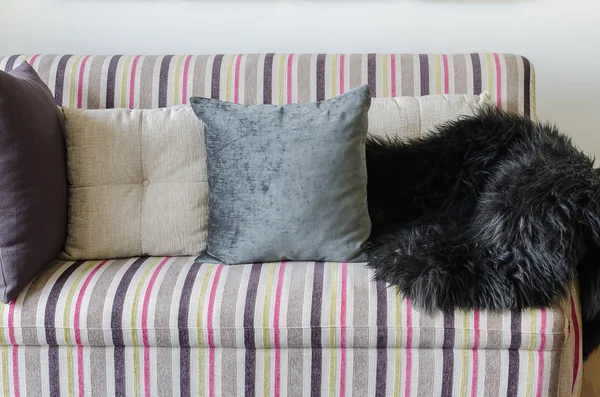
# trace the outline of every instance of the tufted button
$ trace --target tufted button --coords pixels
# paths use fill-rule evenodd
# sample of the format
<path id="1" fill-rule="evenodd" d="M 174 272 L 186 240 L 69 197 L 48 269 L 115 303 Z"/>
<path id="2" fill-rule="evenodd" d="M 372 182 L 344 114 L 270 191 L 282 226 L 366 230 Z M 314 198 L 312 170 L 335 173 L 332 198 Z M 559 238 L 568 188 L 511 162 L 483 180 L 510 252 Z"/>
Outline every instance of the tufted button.
<path id="1" fill-rule="evenodd" d="M 146 187 L 151 183 L 146 179 L 145 178 L 142 182 L 142 184 L 145 188 Z"/>

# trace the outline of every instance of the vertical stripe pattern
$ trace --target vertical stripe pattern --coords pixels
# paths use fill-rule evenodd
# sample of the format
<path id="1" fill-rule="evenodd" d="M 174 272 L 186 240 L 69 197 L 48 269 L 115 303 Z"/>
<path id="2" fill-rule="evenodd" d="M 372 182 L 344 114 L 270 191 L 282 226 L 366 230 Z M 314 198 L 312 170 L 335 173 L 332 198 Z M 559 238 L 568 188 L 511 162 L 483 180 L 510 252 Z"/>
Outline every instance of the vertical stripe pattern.
<path id="1" fill-rule="evenodd" d="M 280 263 L 231 266 L 200 264 L 192 258 L 141 258 L 97 262 L 53 262 L 12 305 L 0 306 L 0 374 L 5 381 L 0 391 L 3 396 L 25 395 L 28 390 L 51 396 L 90 395 L 92 385 L 113 395 L 283 395 L 287 394 L 413 396 L 436 389 L 437 395 L 562 396 L 578 395 L 581 378 L 580 316 L 576 289 L 566 304 L 541 311 L 496 313 L 472 312 L 420 313 L 383 283 L 372 282 L 371 271 L 359 263 Z M 535 118 L 535 71 L 529 60 L 513 54 L 266 54 L 168 55 L 12 55 L 0 58 L 0 69 L 9 70 L 28 60 L 53 92 L 57 103 L 80 108 L 164 107 L 187 102 L 190 96 L 205 96 L 247 104 L 264 103 L 279 104 L 326 99 L 367 83 L 373 96 L 391 96 L 489 92 L 499 106 Z M 491 372 L 507 375 L 507 381 L 488 379 Z"/>
<path id="2" fill-rule="evenodd" d="M 308 395 L 348 395 L 413 396 L 436 390 L 443 396 L 471 395 L 542 396 L 566 396 L 578 391 L 579 367 L 562 368 L 565 362 L 578 362 L 578 339 L 570 332 L 581 319 L 574 302 L 538 311 L 497 313 L 471 312 L 421 313 L 383 282 L 372 282 L 373 272 L 360 263 L 287 262 L 230 266 L 203 264 L 190 257 L 145 257 L 104 261 L 72 262 L 57 261 L 48 267 L 16 301 L 0 308 L 0 373 L 4 381 L 0 395 L 25 395 L 26 390 L 41 390 L 44 396 L 82 396 L 90 394 L 92 386 L 113 395 L 182 395 L 283 395 L 299 392 Z M 490 372 L 507 374 L 508 383 L 479 381 L 484 363 L 486 378 Z M 493 359 L 499 352 L 508 354 L 506 360 Z M 438 386 L 429 384 L 437 378 Z"/>
<path id="3" fill-rule="evenodd" d="M 82 108 L 141 108 L 152 106 L 165 107 L 187 102 L 190 96 L 204 96 L 248 104 L 263 103 L 281 104 L 299 101 L 323 100 L 368 83 L 372 96 L 423 95 L 436 94 L 477 94 L 488 90 L 501 108 L 510 109 L 535 118 L 534 69 L 528 60 L 517 55 L 496 53 L 450 54 L 285 54 L 268 53 L 264 54 L 235 54 L 164 56 L 118 55 L 111 56 L 45 55 L 13 55 L 0 58 L 0 69 L 9 70 L 26 60 L 35 68 L 54 93 L 57 103 Z M 145 70 L 156 70 L 156 77 Z M 415 92 L 415 81 L 420 89 Z M 471 73 L 465 73 L 466 64 Z M 307 97 L 303 91 L 310 90 Z"/>

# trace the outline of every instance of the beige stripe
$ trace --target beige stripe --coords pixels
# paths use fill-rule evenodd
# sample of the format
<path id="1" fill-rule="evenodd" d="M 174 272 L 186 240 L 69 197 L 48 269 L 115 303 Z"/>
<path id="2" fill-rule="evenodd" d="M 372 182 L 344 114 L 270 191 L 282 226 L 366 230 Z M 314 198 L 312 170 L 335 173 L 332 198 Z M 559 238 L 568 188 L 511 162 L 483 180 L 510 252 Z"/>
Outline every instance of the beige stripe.
<path id="1" fill-rule="evenodd" d="M 220 379 L 220 390 L 215 386 L 215 395 L 220 396 L 236 396 L 237 394 L 238 373 L 237 366 L 237 349 L 219 349 L 220 361 L 221 361 L 218 367 L 215 359 L 215 380 Z M 239 375 L 243 382 L 243 373 L 240 373 Z"/>
<path id="2" fill-rule="evenodd" d="M 163 271 L 164 275 L 160 284 L 153 287 L 158 291 L 156 300 L 159 304 L 152 308 L 155 311 L 153 323 L 148 323 L 149 326 L 153 326 L 155 330 L 156 345 L 161 346 L 172 346 L 178 344 L 178 339 L 173 339 L 169 330 L 174 326 L 176 327 L 178 323 L 173 324 L 171 321 L 171 315 L 177 317 L 177 313 L 172 313 L 173 310 L 177 311 L 179 295 L 182 292 L 173 288 L 189 269 L 187 265 L 192 259 L 185 257 L 177 257 L 165 265 L 167 269 Z M 175 336 L 178 333 L 174 332 Z"/>
<path id="3" fill-rule="evenodd" d="M 48 85 L 51 66 L 55 58 L 51 56 L 40 56 L 37 61 L 38 65 L 36 68 L 37 73 L 44 82 L 44 83 Z"/>
<path id="4" fill-rule="evenodd" d="M 297 74 L 296 78 L 293 82 L 295 89 L 298 103 L 305 103 L 310 102 L 310 84 L 308 84 L 309 79 L 307 78 L 310 72 L 310 68 L 312 56 L 308 54 L 302 54 L 297 57 Z"/>
<path id="5" fill-rule="evenodd" d="M 452 55 L 453 71 L 453 83 L 454 87 L 453 92 L 460 94 L 468 94 L 467 85 L 467 78 L 468 80 L 466 60 L 464 56 L 460 55 Z"/>
<path id="6" fill-rule="evenodd" d="M 362 55 L 358 54 L 350 54 L 345 57 L 345 61 L 348 66 L 348 72 L 345 78 L 348 82 L 348 90 L 352 89 L 357 88 L 363 85 L 362 74 L 362 65 L 363 59 Z"/>
<path id="7" fill-rule="evenodd" d="M 242 281 L 242 272 L 238 271 L 227 271 L 228 267 L 224 267 L 221 273 L 219 284 L 222 285 L 226 293 L 227 299 L 217 299 L 220 303 L 220 313 L 217 312 L 217 307 L 214 308 L 213 318 L 219 317 L 220 321 L 220 338 L 222 345 L 231 346 L 236 346 L 236 306 L 240 300 L 238 295 Z"/>
<path id="8" fill-rule="evenodd" d="M 104 265 L 100 275 L 95 276 L 96 281 L 93 286 L 88 287 L 88 292 L 91 291 L 91 296 L 97 299 L 90 299 L 87 307 L 82 307 L 81 319 L 82 323 L 80 326 L 82 333 L 87 335 L 87 338 L 81 338 L 92 345 L 104 345 L 106 340 L 103 328 L 103 316 L 111 316 L 112 310 L 113 297 L 108 297 L 108 291 L 117 274 L 123 267 L 126 261 L 121 259 L 108 264 Z M 110 328 L 106 333 L 110 334 Z M 83 332 L 86 328 L 88 332 Z M 87 311 L 87 316 L 84 315 Z"/>
<path id="9" fill-rule="evenodd" d="M 157 102 L 154 97 L 158 95 L 158 90 L 153 85 L 153 78 L 156 62 L 156 56 L 144 57 L 138 61 L 138 74 L 140 77 L 140 81 L 136 82 L 137 90 L 139 94 L 138 100 L 139 108 L 145 109 L 154 107 Z"/>
<path id="10" fill-rule="evenodd" d="M 316 76 L 316 72 L 317 58 L 318 58 L 317 54 L 312 54 L 309 67 L 309 76 L 302 76 L 302 82 L 309 84 L 310 91 L 309 96 L 309 102 L 313 102 L 317 100 L 317 96 L 316 83 L 317 85 Z"/>
<path id="11" fill-rule="evenodd" d="M 101 73 L 105 57 L 99 56 L 93 56 L 88 59 L 87 64 L 88 71 L 86 80 L 84 80 L 85 94 L 84 92 L 82 107 L 88 109 L 98 109 L 100 104 L 100 95 Z"/>
<path id="12" fill-rule="evenodd" d="M 20 362 L 19 369 L 19 375 L 24 377 L 24 383 L 26 383 L 27 391 L 27 395 L 34 396 L 41 396 L 43 385 L 42 386 L 43 379 L 41 376 L 41 367 L 42 362 L 47 362 L 47 356 L 40 356 L 40 349 L 35 347 L 24 346 L 20 348 L 24 353 L 24 358 L 25 362 L 24 367 L 22 362 Z"/>
<path id="13" fill-rule="evenodd" d="M 257 87 L 257 75 L 255 72 L 258 68 L 259 54 L 251 54 L 245 57 L 245 67 L 239 71 L 244 75 L 244 103 L 249 105 L 253 105 L 257 103 L 258 92 Z"/>
<path id="14" fill-rule="evenodd" d="M 45 298 L 42 302 L 41 298 L 44 286 L 47 285 L 54 272 L 60 268 L 53 264 L 35 278 L 30 287 L 24 295 L 24 300 L 21 309 L 21 314 L 20 329 L 15 328 L 15 334 L 20 333 L 24 345 L 38 345 L 46 342 L 45 339 L 40 340 L 36 327 L 39 321 L 43 325 L 43 318 L 39 320 L 37 318 L 39 305 L 45 307 L 46 302 Z"/>
<path id="15" fill-rule="evenodd" d="M 190 76 L 193 80 L 192 87 L 192 91 L 187 96 L 194 96 L 205 97 L 206 72 L 207 64 L 208 57 L 204 56 L 202 57 L 194 57 L 191 62 L 194 65 L 190 65 Z"/>
<path id="16" fill-rule="evenodd" d="M 401 83 L 401 88 L 400 92 L 397 92 L 397 96 L 415 96 L 415 69 L 414 71 L 415 63 L 414 55 L 402 54 L 397 61 L 400 65 L 400 72 L 395 78 L 400 79 Z"/>
<path id="17" fill-rule="evenodd" d="M 91 378 L 91 391 L 94 392 L 89 394 L 100 396 L 109 395 L 108 390 L 107 382 L 109 378 L 106 370 L 102 370 L 109 366 L 113 367 L 113 363 L 107 364 L 107 357 L 108 349 L 98 348 L 92 348 L 87 347 L 83 348 L 88 352 L 93 367 L 87 366 L 84 369 L 84 378 Z M 113 358 L 112 354 L 109 358 Z M 109 391 L 114 392 L 114 389 Z"/>
<path id="18" fill-rule="evenodd" d="M 371 275 L 364 267 L 356 269 L 353 291 L 350 289 L 351 285 L 348 285 L 348 305 L 353 306 L 354 313 L 352 318 L 347 318 L 347 321 L 358 327 L 353 330 L 353 346 L 367 346 L 369 339 L 369 316 L 374 306 L 373 296 L 369 294 L 369 290 Z M 366 368 L 369 368 L 369 353 L 367 349 L 354 349 L 354 360 L 352 370 L 353 386 L 357 391 L 356 395 L 368 396 L 367 391 L 369 372 Z M 375 356 L 374 365 L 376 365 L 376 354 Z"/>
<path id="19" fill-rule="evenodd" d="M 518 71 L 517 60 L 515 56 L 509 55 L 505 57 L 506 67 L 506 73 L 503 77 L 507 82 L 507 102 L 505 105 L 505 110 L 512 112 L 518 112 L 519 103 L 518 99 L 519 91 L 519 86 L 518 81 L 519 75 Z"/>
<path id="20" fill-rule="evenodd" d="M 287 323 L 281 323 L 282 327 L 285 324 L 288 329 L 288 341 L 281 341 L 282 344 L 290 345 L 289 340 L 302 340 L 303 315 L 305 311 L 309 312 L 312 308 L 304 306 L 304 292 L 307 288 L 306 281 L 306 274 L 308 270 L 306 266 L 291 266 L 291 273 L 289 266 L 286 270 L 286 273 L 290 271 L 290 278 L 295 281 L 290 285 L 289 298 L 290 304 L 285 308 L 287 311 Z M 284 306 L 280 308 L 283 310 Z"/>

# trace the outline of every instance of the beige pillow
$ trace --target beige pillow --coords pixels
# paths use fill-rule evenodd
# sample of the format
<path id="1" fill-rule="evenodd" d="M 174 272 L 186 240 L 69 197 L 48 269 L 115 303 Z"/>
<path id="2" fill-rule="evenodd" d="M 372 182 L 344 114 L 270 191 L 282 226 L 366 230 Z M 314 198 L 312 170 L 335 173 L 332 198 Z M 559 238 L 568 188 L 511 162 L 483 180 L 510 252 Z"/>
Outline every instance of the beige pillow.
<path id="1" fill-rule="evenodd" d="M 373 98 L 369 114 L 369 134 L 376 136 L 399 135 L 408 139 L 418 137 L 427 132 L 433 130 L 435 126 L 463 115 L 473 115 L 475 110 L 483 105 L 494 103 L 487 92 L 479 95 L 458 94 L 436 95 L 430 95 L 418 97 Z"/>
<path id="2" fill-rule="evenodd" d="M 208 223 L 208 192 L 203 127 L 189 106 L 181 105 L 168 108 L 144 110 L 113 109 L 101 110 L 86 110 L 63 108 L 66 139 L 69 186 L 69 214 L 68 233 L 62 259 L 75 260 L 140 256 L 193 255 L 201 253 L 205 247 Z"/>
<path id="3" fill-rule="evenodd" d="M 87 110 L 63 108 L 69 183 L 69 217 L 67 241 L 61 259 L 74 260 L 128 257 L 144 255 L 157 256 L 198 255 L 205 249 L 208 227 L 208 189 L 203 126 L 188 104 L 166 108 L 143 110 L 112 109 L 100 110 Z M 369 133 L 375 135 L 400 135 L 409 138 L 419 136 L 436 125 L 461 115 L 469 115 L 483 103 L 492 103 L 487 94 L 477 95 L 434 95 L 419 97 L 372 98 L 369 114 Z"/>

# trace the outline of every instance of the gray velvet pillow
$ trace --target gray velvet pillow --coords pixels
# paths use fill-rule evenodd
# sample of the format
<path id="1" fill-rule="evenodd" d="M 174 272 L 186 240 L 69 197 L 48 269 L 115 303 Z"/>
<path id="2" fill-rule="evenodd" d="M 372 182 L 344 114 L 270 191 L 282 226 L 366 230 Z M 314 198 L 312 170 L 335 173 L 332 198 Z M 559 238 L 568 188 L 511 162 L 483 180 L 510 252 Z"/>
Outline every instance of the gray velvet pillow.
<path id="1" fill-rule="evenodd" d="M 197 97 L 191 98 L 191 105 L 199 119 L 206 123 L 205 136 L 209 189 L 209 229 L 206 253 L 224 263 L 231 264 L 288 260 L 307 261 L 349 261 L 358 255 L 371 230 L 367 204 L 367 185 L 365 147 L 371 98 L 366 85 L 331 99 L 314 103 L 277 106 L 268 104 L 250 106 Z"/>

